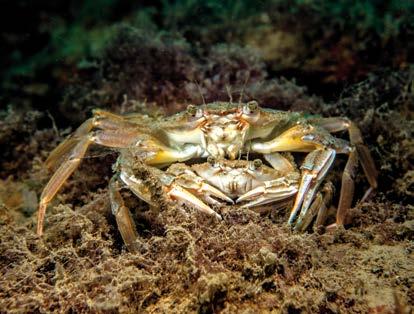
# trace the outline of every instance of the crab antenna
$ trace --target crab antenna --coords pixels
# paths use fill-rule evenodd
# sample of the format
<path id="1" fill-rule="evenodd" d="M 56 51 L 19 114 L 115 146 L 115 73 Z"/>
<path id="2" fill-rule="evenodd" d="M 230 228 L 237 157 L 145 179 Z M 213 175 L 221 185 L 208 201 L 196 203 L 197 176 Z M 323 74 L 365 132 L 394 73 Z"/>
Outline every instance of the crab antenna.
<path id="1" fill-rule="evenodd" d="M 229 85 L 226 85 L 226 90 L 228 94 L 229 98 L 229 102 L 232 103 L 233 101 L 231 91 L 231 89 Z"/>
<path id="2" fill-rule="evenodd" d="M 206 105 L 205 99 L 202 93 L 201 87 L 200 86 L 196 80 L 194 81 L 196 85 L 202 99 L 203 105 Z"/>
<path id="3" fill-rule="evenodd" d="M 250 77 L 250 73 L 248 72 L 246 76 L 246 78 L 243 84 L 242 90 L 241 90 L 238 103 L 240 104 L 242 100 L 245 88 L 248 82 Z"/>

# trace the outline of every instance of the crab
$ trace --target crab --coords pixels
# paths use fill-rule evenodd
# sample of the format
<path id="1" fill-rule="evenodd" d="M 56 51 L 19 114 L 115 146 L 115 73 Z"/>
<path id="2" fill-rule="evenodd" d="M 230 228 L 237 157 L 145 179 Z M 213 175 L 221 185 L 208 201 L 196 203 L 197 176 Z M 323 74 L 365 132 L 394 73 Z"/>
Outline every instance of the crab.
<path id="1" fill-rule="evenodd" d="M 109 186 L 109 192 L 112 211 L 115 215 L 118 227 L 125 243 L 129 250 L 134 251 L 136 248 L 138 236 L 129 210 L 125 207 L 120 191 L 124 187 L 133 192 L 137 197 L 152 206 L 159 207 L 161 203 L 166 201 L 168 205 L 184 205 L 221 220 L 223 220 L 218 210 L 221 206 L 238 204 L 241 208 L 255 209 L 269 204 L 275 208 L 282 208 L 292 203 L 292 197 L 297 194 L 300 174 L 291 158 L 283 156 L 278 153 L 264 155 L 264 159 L 270 166 L 265 165 L 261 159 L 256 159 L 252 161 L 244 160 L 237 160 L 217 159 L 211 156 L 205 162 L 188 165 L 184 163 L 175 163 L 171 165 L 164 171 L 157 168 L 149 168 L 141 163 L 131 154 L 127 153 L 122 155 L 115 167 L 117 173 L 112 179 Z M 319 216 L 323 215 L 324 203 L 319 199 L 313 203 L 314 210 L 310 211 L 302 223 L 295 226 L 298 228 L 305 229 L 319 210 Z M 163 198 L 156 197 L 151 189 L 149 181 L 158 182 L 154 189 L 162 191 Z M 139 177 L 135 173 L 145 171 L 145 179 Z"/>
<path id="2" fill-rule="evenodd" d="M 230 203 L 237 197 L 236 202 L 251 201 L 247 206 L 262 204 L 263 197 L 272 189 L 271 182 L 279 179 L 284 180 L 299 173 L 298 182 L 289 185 L 295 198 L 287 223 L 297 230 L 304 230 L 313 214 L 322 203 L 331 197 L 330 188 L 319 189 L 334 162 L 337 154 L 347 154 L 348 158 L 343 174 L 335 226 L 347 223 L 347 213 L 352 204 L 354 191 L 354 178 L 359 159 L 370 186 L 363 198 L 364 200 L 377 186 L 377 170 L 368 148 L 364 145 L 361 133 L 356 124 L 346 118 L 338 117 L 325 118 L 305 115 L 299 112 L 290 112 L 261 108 L 255 100 L 245 103 L 216 102 L 199 106 L 190 105 L 185 111 L 159 120 L 143 114 L 118 115 L 96 109 L 92 118 L 87 120 L 52 152 L 46 162 L 47 167 L 59 166 L 45 187 L 40 198 L 37 232 L 40 236 L 43 232 L 43 224 L 46 208 L 63 184 L 78 166 L 92 143 L 114 149 L 119 152 L 117 171 L 110 183 L 111 206 L 124 241 L 130 248 L 136 235 L 129 212 L 125 207 L 118 191 L 121 185 L 125 185 L 141 198 L 151 204 L 150 190 L 133 173 L 132 160 L 142 162 L 162 183 L 163 189 L 171 199 L 185 200 L 204 212 L 222 218 L 200 199 L 204 187 L 213 195 L 204 201 L 216 203 L 218 199 Z M 232 193 L 226 188 L 216 186 L 218 173 L 204 163 L 186 168 L 182 163 L 209 159 L 227 169 L 222 182 L 232 182 L 231 171 L 242 172 L 244 177 L 248 176 L 247 166 L 235 163 L 236 159 L 249 158 L 254 155 L 272 165 L 273 174 L 269 177 L 258 175 L 242 192 Z M 299 172 L 288 158 L 280 156 L 280 152 L 293 153 L 307 153 Z M 348 130 L 350 141 L 334 137 L 331 133 Z M 202 184 L 197 188 L 190 188 L 191 184 Z M 198 192 L 193 195 L 185 187 Z M 327 191 L 322 198 L 320 191 Z M 171 185 L 175 181 L 182 183 Z M 170 166 L 166 171 L 160 170 Z"/>

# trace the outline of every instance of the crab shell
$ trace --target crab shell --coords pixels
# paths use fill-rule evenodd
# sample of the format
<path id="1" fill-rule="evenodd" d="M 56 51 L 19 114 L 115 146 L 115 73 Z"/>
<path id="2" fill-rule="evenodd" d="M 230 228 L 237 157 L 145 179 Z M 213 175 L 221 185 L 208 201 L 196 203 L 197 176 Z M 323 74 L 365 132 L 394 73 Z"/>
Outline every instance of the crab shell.
<path id="1" fill-rule="evenodd" d="M 223 102 L 219 102 L 197 107 L 191 105 L 183 112 L 168 118 L 159 125 L 163 138 L 167 140 L 169 146 L 181 146 L 187 144 L 199 145 L 203 150 L 203 157 L 210 156 L 218 158 L 224 158 L 235 159 L 241 154 L 247 150 L 246 143 L 252 140 L 260 138 L 270 138 L 272 134 L 279 133 L 299 121 L 301 117 L 301 113 L 293 113 L 259 108 L 257 102 L 252 101 L 245 104 L 232 104 Z"/>
<path id="2" fill-rule="evenodd" d="M 286 168 L 287 159 L 278 154 L 278 158 L 284 161 L 278 164 L 278 169 L 263 164 L 262 160 L 258 159 L 253 161 L 241 160 L 230 160 L 209 158 L 208 162 L 198 164 L 194 164 L 190 166 L 181 163 L 173 164 L 167 169 L 166 174 L 174 176 L 176 182 L 182 186 L 189 187 L 194 183 L 204 182 L 216 188 L 223 193 L 227 197 L 222 199 L 227 200 L 232 199 L 239 203 L 248 199 L 252 200 L 258 197 L 263 197 L 262 202 L 254 205 L 254 206 L 278 200 L 278 197 L 271 196 L 270 187 L 288 187 L 289 193 L 285 197 L 291 196 L 297 192 L 298 183 L 300 175 L 294 164 L 289 164 Z"/>

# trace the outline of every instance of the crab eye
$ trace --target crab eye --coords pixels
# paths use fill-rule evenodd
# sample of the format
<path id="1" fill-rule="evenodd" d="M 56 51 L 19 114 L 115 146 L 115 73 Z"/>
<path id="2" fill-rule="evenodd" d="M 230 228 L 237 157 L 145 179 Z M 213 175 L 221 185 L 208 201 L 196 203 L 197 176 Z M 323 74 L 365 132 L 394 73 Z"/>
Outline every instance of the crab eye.
<path id="1" fill-rule="evenodd" d="M 194 116 L 197 112 L 197 108 L 193 105 L 188 105 L 187 107 L 187 111 L 189 114 Z"/>
<path id="2" fill-rule="evenodd" d="M 216 158 L 212 157 L 214 156 L 210 156 L 207 158 L 207 162 L 211 165 L 213 166 L 216 165 Z"/>
<path id="3" fill-rule="evenodd" d="M 253 161 L 253 165 L 255 169 L 256 169 L 260 168 L 263 164 L 262 160 L 258 159 L 256 159 Z"/>
<path id="4" fill-rule="evenodd" d="M 197 108 L 197 107 L 193 105 L 189 105 L 188 107 L 187 105 L 187 113 L 191 116 L 197 119 L 202 118 L 203 116 L 203 109 L 201 108 Z"/>
<path id="5" fill-rule="evenodd" d="M 251 101 L 247 103 L 248 109 L 249 107 L 250 112 L 253 112 L 257 110 L 258 108 L 258 103 L 255 101 Z"/>
<path id="6" fill-rule="evenodd" d="M 251 101 L 244 105 L 243 106 L 243 113 L 242 117 L 246 120 L 250 122 L 254 122 L 255 121 L 259 118 L 260 112 L 258 103 L 255 101 Z"/>

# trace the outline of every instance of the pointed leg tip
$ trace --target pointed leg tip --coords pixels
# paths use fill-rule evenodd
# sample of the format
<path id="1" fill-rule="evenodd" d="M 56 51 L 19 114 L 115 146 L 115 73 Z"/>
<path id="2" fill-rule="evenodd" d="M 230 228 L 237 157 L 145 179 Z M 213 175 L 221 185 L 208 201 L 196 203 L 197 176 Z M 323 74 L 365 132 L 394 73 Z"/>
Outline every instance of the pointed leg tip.
<path id="1" fill-rule="evenodd" d="M 292 225 L 294 231 L 298 232 L 302 232 L 303 231 L 302 227 L 303 223 L 302 224 L 302 219 L 298 218 L 298 219 L 294 225 Z"/>
<path id="2" fill-rule="evenodd" d="M 37 228 L 36 232 L 37 236 L 41 237 L 43 234 L 43 229 L 41 225 L 38 225 Z"/>
<path id="3" fill-rule="evenodd" d="M 339 228 L 341 228 L 342 227 L 343 229 L 343 225 L 338 223 L 337 223 L 333 223 L 325 227 L 326 232 L 333 232 Z"/>
<path id="4" fill-rule="evenodd" d="M 367 189 L 367 190 L 364 194 L 360 202 L 365 202 L 371 199 L 371 198 L 374 194 L 375 188 L 371 186 L 371 187 Z"/>
<path id="5" fill-rule="evenodd" d="M 287 224 L 290 226 L 293 226 L 297 215 L 296 216 L 296 212 L 292 212 L 290 216 L 289 217 Z"/>
<path id="6" fill-rule="evenodd" d="M 43 226 L 45 215 L 47 204 L 46 204 L 43 202 L 41 202 L 38 209 L 37 220 L 37 226 L 36 233 L 38 236 L 42 236 L 43 234 Z"/>
<path id="7" fill-rule="evenodd" d="M 228 203 L 229 203 L 233 205 L 236 203 L 233 201 L 234 200 L 228 197 L 225 199 Z"/>

